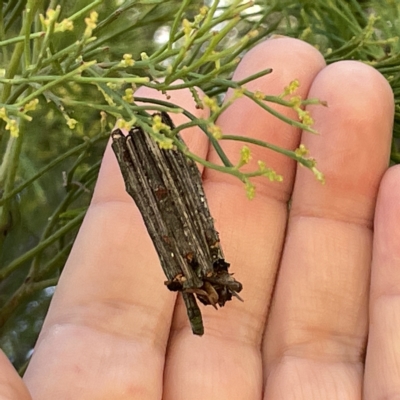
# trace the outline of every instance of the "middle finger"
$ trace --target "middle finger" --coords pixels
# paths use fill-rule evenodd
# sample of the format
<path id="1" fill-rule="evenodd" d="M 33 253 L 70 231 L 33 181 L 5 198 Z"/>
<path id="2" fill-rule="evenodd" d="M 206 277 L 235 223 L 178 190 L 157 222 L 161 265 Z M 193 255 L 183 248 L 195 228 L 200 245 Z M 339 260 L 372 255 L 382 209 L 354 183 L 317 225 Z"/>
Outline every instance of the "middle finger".
<path id="1" fill-rule="evenodd" d="M 264 149 L 253 149 L 253 168 L 259 158 L 285 176 L 284 183 L 269 183 L 266 178 L 257 180 L 257 196 L 250 202 L 246 197 L 243 184 L 235 178 L 210 170 L 205 173 L 204 184 L 211 211 L 221 236 L 221 244 L 228 262 L 232 264 L 231 270 L 237 279 L 242 282 L 244 303 L 234 300 L 223 309 L 216 311 L 210 308 L 203 308 L 205 335 L 200 338 L 192 335 L 181 302 L 175 313 L 166 362 L 164 399 L 235 399 L 260 398 L 262 385 L 260 344 L 276 270 L 279 261 L 286 223 L 287 210 L 286 203 L 290 195 L 295 165 L 285 157 Z M 295 78 L 301 81 L 300 94 L 306 97 L 308 88 L 317 72 L 324 66 L 324 59 L 314 48 L 303 42 L 285 37 L 265 42 L 255 48 L 244 57 L 234 76 L 237 81 L 268 67 L 273 68 L 273 73 L 245 85 L 250 90 L 259 90 L 267 94 L 280 94 L 288 83 Z M 240 98 L 221 116 L 217 123 L 225 134 L 247 135 L 293 149 L 297 147 L 300 133 L 294 128 L 273 117 L 245 98 Z M 237 162 L 242 144 L 235 142 L 222 142 L 223 147 L 233 163 Z M 280 108 L 281 112 L 295 119 L 292 110 Z M 208 159 L 217 163 L 217 157 L 211 148 Z M 295 65 L 290 61 L 294 58 L 299 61 Z"/>

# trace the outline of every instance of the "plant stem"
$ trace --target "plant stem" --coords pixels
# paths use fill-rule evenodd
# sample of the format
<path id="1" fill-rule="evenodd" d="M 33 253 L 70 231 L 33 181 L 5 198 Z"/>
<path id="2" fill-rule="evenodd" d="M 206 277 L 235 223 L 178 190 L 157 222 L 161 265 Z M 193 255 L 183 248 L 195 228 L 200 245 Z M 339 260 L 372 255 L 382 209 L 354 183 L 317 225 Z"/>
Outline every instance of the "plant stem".
<path id="1" fill-rule="evenodd" d="M 0 282 L 4 280 L 8 276 L 15 270 L 38 253 L 43 250 L 70 231 L 80 225 L 84 217 L 85 213 L 83 212 L 72 220 L 66 224 L 52 235 L 45 240 L 41 242 L 36 246 L 29 250 L 19 257 L 15 259 L 10 263 L 6 266 L 0 269 Z"/>

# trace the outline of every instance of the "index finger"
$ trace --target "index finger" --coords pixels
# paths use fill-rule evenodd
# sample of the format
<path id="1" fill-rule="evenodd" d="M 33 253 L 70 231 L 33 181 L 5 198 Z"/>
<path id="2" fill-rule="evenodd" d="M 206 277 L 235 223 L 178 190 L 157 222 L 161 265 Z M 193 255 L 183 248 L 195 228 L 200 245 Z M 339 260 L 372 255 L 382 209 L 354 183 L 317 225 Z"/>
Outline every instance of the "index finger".
<path id="1" fill-rule="evenodd" d="M 131 398 L 132 394 L 144 400 L 161 398 L 164 361 L 165 352 L 176 295 L 167 290 L 163 283 L 165 279 L 158 258 L 140 215 L 133 201 L 126 193 L 120 170 L 112 150 L 107 145 L 93 199 L 64 270 L 52 302 L 25 378 L 34 398 L 42 399 L 87 398 Z M 207 138 L 197 129 L 192 128 L 182 134 L 193 152 L 205 159 L 207 148 Z M 204 112 L 196 109 L 189 91 L 177 91 L 170 93 L 171 101 L 199 116 Z M 156 93 L 147 89 L 136 92 L 145 97 L 162 97 Z"/>

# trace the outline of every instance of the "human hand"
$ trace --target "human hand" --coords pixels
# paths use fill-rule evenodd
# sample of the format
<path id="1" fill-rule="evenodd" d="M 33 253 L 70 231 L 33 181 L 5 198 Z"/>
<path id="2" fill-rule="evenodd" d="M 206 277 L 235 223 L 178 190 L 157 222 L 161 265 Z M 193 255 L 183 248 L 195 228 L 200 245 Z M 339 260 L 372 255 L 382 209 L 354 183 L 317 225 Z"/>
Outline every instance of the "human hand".
<path id="1" fill-rule="evenodd" d="M 328 101 L 328 107 L 317 106 L 309 107 L 320 135 L 304 134 L 261 110 L 245 98 L 238 99 L 217 121 L 223 132 L 251 136 L 294 150 L 300 142 L 307 146 L 327 178 L 322 186 L 310 172 L 282 155 L 260 148 L 252 150 L 254 162 L 261 159 L 285 177 L 283 183 L 272 183 L 264 178 L 256 179 L 257 193 L 254 200 L 249 201 L 240 182 L 229 176 L 209 170 L 204 172 L 204 186 L 225 255 L 235 275 L 243 284 L 244 303 L 234 300 L 221 310 L 202 307 L 205 330 L 204 337 L 193 336 L 182 302 L 163 286 L 164 275 L 139 213 L 125 189 L 114 155 L 107 148 L 93 200 L 61 278 L 23 383 L 4 357 L 0 359 L 0 399 L 31 399 L 138 399 L 142 400 L 249 399 L 363 399 L 393 398 L 400 395 L 399 301 L 400 283 L 399 213 L 395 210 L 400 201 L 400 167 L 387 170 L 393 117 L 393 97 L 389 85 L 379 73 L 364 64 L 348 61 L 325 67 L 323 57 L 308 44 L 295 39 L 279 38 L 262 43 L 248 53 L 238 67 L 234 79 L 238 80 L 271 66 L 274 72 L 246 85 L 249 89 L 277 95 L 295 77 L 302 83 L 298 94 Z M 194 128 L 184 132 L 184 139 L 194 152 L 215 162 L 217 157 L 203 134 Z M 196 110 L 189 91 L 170 92 L 172 101 L 199 116 L 205 111 Z M 221 142 L 232 159 L 239 155 L 242 143 Z M 140 96 L 155 97 L 153 92 L 141 88 Z M 284 114 L 295 117 L 291 110 L 277 107 Z M 289 212 L 286 202 L 293 200 Z"/>

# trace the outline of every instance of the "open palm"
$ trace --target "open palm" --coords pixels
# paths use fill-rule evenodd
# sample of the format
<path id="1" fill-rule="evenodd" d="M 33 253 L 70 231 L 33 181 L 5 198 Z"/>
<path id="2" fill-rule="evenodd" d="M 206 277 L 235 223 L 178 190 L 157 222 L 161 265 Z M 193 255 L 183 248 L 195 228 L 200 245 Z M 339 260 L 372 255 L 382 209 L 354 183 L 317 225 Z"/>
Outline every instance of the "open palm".
<path id="1" fill-rule="evenodd" d="M 61 278 L 23 383 L 3 355 L 0 359 L 0 398 L 20 400 L 74 399 L 207 400 L 372 399 L 400 397 L 400 246 L 400 212 L 400 168 L 387 170 L 393 117 L 393 95 L 385 79 L 372 68 L 357 62 L 347 61 L 325 66 L 323 57 L 308 44 L 295 39 L 277 38 L 262 43 L 248 53 L 237 68 L 234 79 L 239 80 L 270 66 L 274 72 L 245 85 L 250 89 L 278 95 L 291 80 L 299 79 L 301 96 L 317 97 L 328 102 L 328 107 L 309 107 L 320 135 L 305 134 L 266 113 L 245 98 L 239 99 L 220 116 L 218 123 L 224 133 L 246 135 L 293 149 L 304 142 L 326 177 L 326 185 L 320 185 L 310 172 L 282 155 L 260 148 L 253 150 L 253 161 L 263 160 L 284 177 L 284 183 L 271 183 L 266 178 L 256 180 L 257 194 L 255 200 L 247 201 L 242 183 L 226 175 L 209 170 L 203 172 L 204 186 L 226 258 L 243 286 L 244 303 L 235 300 L 217 312 L 212 307 L 202 309 L 206 333 L 202 338 L 192 335 L 183 304 L 163 286 L 164 277 L 157 256 L 138 211 L 125 189 L 114 155 L 107 148 L 93 200 Z M 193 152 L 216 163 L 218 158 L 202 133 L 192 127 L 182 135 Z M 189 92 L 183 90 L 170 93 L 172 101 L 199 115 L 206 111 L 197 110 Z M 222 142 L 225 151 L 234 159 L 239 156 L 241 143 Z M 162 96 L 142 88 L 139 95 L 146 97 Z M 281 108 L 282 112 L 293 118 L 292 110 Z M 181 123 L 184 117 L 178 116 L 174 122 Z M 292 198 L 290 211 L 286 204 Z"/>

